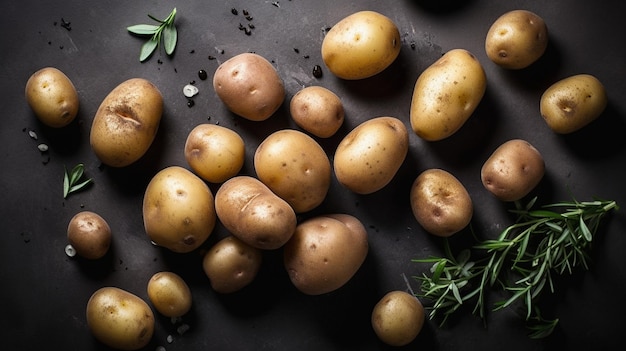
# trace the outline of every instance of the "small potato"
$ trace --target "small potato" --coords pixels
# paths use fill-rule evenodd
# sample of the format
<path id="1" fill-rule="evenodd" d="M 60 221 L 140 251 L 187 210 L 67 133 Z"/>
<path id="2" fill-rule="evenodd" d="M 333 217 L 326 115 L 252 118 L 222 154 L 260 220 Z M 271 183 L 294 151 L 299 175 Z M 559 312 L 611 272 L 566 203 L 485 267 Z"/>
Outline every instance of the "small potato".
<path id="1" fill-rule="evenodd" d="M 210 281 L 212 289 L 219 293 L 226 294 L 238 291 L 251 283 L 256 277 L 262 262 L 262 254 L 261 250 L 247 244 L 234 236 L 227 236 L 215 244 L 203 257 L 203 269 Z"/>
<path id="2" fill-rule="evenodd" d="M 403 346 L 412 342 L 421 331 L 425 320 L 425 315 L 423 306 L 419 300 L 414 296 L 404 291 L 390 291 L 376 304 L 372 312 L 371 321 L 373 329 L 380 340 L 389 345 L 394 346 Z"/>
<path id="3" fill-rule="evenodd" d="M 529 66 L 540 58 L 544 53 L 547 47 L 548 41 L 548 30 L 546 24 L 542 18 L 535 13 L 525 10 L 512 10 L 499 17 L 491 26 L 487 34 L 485 42 L 485 47 L 486 53 L 490 60 L 502 67 L 508 69 L 522 69 Z"/>
<path id="4" fill-rule="evenodd" d="M 550 128 L 555 132 L 561 134 L 566 134 L 574 132 L 584 127 L 599 117 L 605 109 L 608 103 L 607 95 L 603 84 L 594 76 L 587 74 L 579 74 L 561 80 L 555 83 L 546 90 L 541 97 L 540 102 L 540 111 L 541 115 Z"/>
<path id="5" fill-rule="evenodd" d="M 228 128 L 217 125 L 209 124 L 200 124 L 191 130 L 186 140 L 184 152 L 185 158 L 192 169 L 198 176 L 207 181 L 213 183 L 221 183 L 237 174 L 243 166 L 245 158 L 245 145 L 244 141 L 239 134 Z"/>
<path id="6" fill-rule="evenodd" d="M 147 293 L 150 301 L 158 312 L 167 317 L 180 317 L 184 315 L 191 309 L 192 303 L 192 297 L 190 289 L 182 277 L 175 273 L 167 271 L 155 273 L 150 279 L 147 286 Z"/>
<path id="7" fill-rule="evenodd" d="M 178 253 L 185 253 L 193 251 L 206 241 L 214 229 L 217 217 L 215 212 L 214 197 L 210 189 L 204 181 L 187 169 L 177 166 L 170 166 L 163 169 L 153 176 L 145 191 L 143 201 L 143 218 L 145 231 L 149 238 L 157 245 Z"/>
<path id="8" fill-rule="evenodd" d="M 356 217 L 345 214 L 331 214 L 314 217 L 304 221 L 298 225 L 295 232 L 284 248 L 284 265 L 294 286 L 300 291 L 308 295 L 318 295 L 328 293 L 338 289 L 347 283 L 360 268 L 368 253 L 368 241 L 366 229 Z"/>
<path id="9" fill-rule="evenodd" d="M 161 119 L 163 108 L 163 98 L 157 87 L 148 80 L 140 78 L 132 78 L 121 83 L 106 96 L 97 110 L 91 126 L 90 143 L 93 150 L 102 163 L 112 167 L 125 167 L 140 159 L 147 151 L 155 138 Z"/>
<path id="10" fill-rule="evenodd" d="M 396 25 L 391 19 L 380 13 L 373 11 L 359 11 L 344 18 L 334 25 L 326 34 L 323 40 L 321 48 L 322 59 L 331 72 L 340 78 L 348 80 L 356 80 L 371 77 L 381 72 L 391 65 L 398 56 L 401 48 L 401 41 L 399 31 Z"/>
<path id="11" fill-rule="evenodd" d="M 136 295 L 125 290 L 115 287 L 103 287 L 93 293 L 88 301 L 86 309 L 86 320 L 89 329 L 97 340 L 112 348 L 120 350 L 139 350 L 149 343 L 154 333 L 155 321 L 154 315 L 149 305 L 142 299 Z"/>
<path id="12" fill-rule="evenodd" d="M 285 97 L 285 91 L 283 81 L 272 64 L 260 55 L 252 53 L 242 53 L 231 58 L 221 64 L 217 69 L 214 75 L 213 82 L 214 89 L 217 95 L 230 111 L 242 117 L 252 121 L 262 121 L 267 119 L 277 111 L 284 101 Z"/>
<path id="13" fill-rule="evenodd" d="M 520 200 L 536 187 L 543 177 L 545 172 L 545 164 L 542 156 L 538 150 L 527 141 L 519 139 L 512 139 L 499 146 L 486 161 L 483 165 L 481 171 L 481 179 L 485 188 L 499 199 L 508 202 Z"/>
<path id="14" fill-rule="evenodd" d="M 112 238 L 111 228 L 105 219 L 98 214 L 90 211 L 83 211 L 74 215 L 70 221 L 67 230 L 67 236 L 69 243 L 75 250 L 79 256 L 89 259 L 98 259 L 104 256 L 109 250 Z"/>
<path id="15" fill-rule="evenodd" d="M 66 126 L 74 120 L 78 113 L 80 103 L 78 95 L 74 85 L 67 75 L 57 68 L 51 67 L 45 67 L 31 74 L 26 84 L 25 91 L 26 101 L 37 117 L 44 124 L 53 128 L 60 128 Z"/>
<path id="16" fill-rule="evenodd" d="M 408 152 L 409 139 L 407 130 L 402 121 L 393 117 L 378 117 L 363 122 L 346 135 L 336 149 L 333 162 L 336 178 L 345 187 L 358 194 L 370 194 L 383 188 L 392 180 L 404 161 Z"/>
<path id="17" fill-rule="evenodd" d="M 292 118 L 297 125 L 306 131 L 320 138 L 328 138 L 334 135 L 339 129 L 344 122 L 345 114 L 341 100 L 335 93 L 328 89 L 320 86 L 310 86 L 302 89 L 293 96 L 290 102 L 290 113 Z"/>
<path id="18" fill-rule="evenodd" d="M 414 88 L 410 109 L 410 120 L 413 131 L 421 138 L 428 141 L 438 141 L 451 136 L 461 128 L 473 113 L 481 101 L 486 90 L 486 75 L 481 64 L 473 54 L 463 49 L 453 49 L 446 53 L 434 63 L 423 71 L 418 78 Z"/>
<path id="19" fill-rule="evenodd" d="M 473 214 L 473 206 L 471 198 L 463 184 L 452 174 L 442 169 L 429 169 L 424 171 L 417 177 L 412 185 L 410 193 L 410 201 L 413 214 L 422 227 L 428 232 L 437 236 L 448 237 L 464 229 L 469 223 Z"/>
<path id="20" fill-rule="evenodd" d="M 286 129 L 274 132 L 264 139 L 257 148 L 254 157 L 254 167 L 259 180 L 263 182 L 274 193 L 286 201 L 293 208 L 296 213 L 301 213 L 309 211 L 320 205 L 326 197 L 331 181 L 331 168 L 330 161 L 324 150 L 313 138 L 302 132 L 295 130 Z"/>
<path id="21" fill-rule="evenodd" d="M 222 184 L 215 195 L 215 206 L 218 218 L 226 229 L 239 239 L 251 246 L 265 250 L 277 249 L 283 246 L 294 233 L 297 222 L 296 214 L 291 206 L 284 200 L 275 194 L 264 184 L 259 180 L 250 176 L 235 176 Z"/>

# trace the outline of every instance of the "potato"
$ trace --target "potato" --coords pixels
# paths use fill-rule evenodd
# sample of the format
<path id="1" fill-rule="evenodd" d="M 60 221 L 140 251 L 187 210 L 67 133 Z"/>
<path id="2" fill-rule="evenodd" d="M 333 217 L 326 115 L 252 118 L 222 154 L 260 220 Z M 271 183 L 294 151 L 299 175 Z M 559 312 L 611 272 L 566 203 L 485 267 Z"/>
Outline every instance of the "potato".
<path id="1" fill-rule="evenodd" d="M 594 76 L 587 74 L 580 74 L 565 78 L 555 83 L 547 89 L 542 95 L 540 101 L 540 111 L 541 115 L 550 128 L 555 132 L 561 134 L 566 134 L 574 132 L 584 127 L 599 117 L 605 109 L 608 103 L 607 95 L 603 84 Z"/>
<path id="2" fill-rule="evenodd" d="M 201 124 L 193 128 L 187 137 L 184 150 L 185 159 L 192 169 L 198 176 L 207 181 L 213 183 L 221 183 L 230 178 L 238 174 L 243 166 L 245 158 L 245 145 L 244 141 L 238 133 L 228 128 L 217 125 L 209 124 Z"/>
<path id="3" fill-rule="evenodd" d="M 226 294 L 235 292 L 250 284 L 256 277 L 262 262 L 262 254 L 261 250 L 246 243 L 234 236 L 230 235 L 217 242 L 210 250 L 206 252 L 203 258 L 203 269 L 210 282 L 212 289 L 219 293 Z"/>
<path id="4" fill-rule="evenodd" d="M 294 233 L 297 222 L 296 214 L 291 206 L 284 200 L 275 194 L 264 184 L 259 180 L 250 176 L 239 175 L 232 178 L 223 183 L 215 194 L 215 207 L 217 216 L 225 228 L 236 237 L 251 246 L 264 250 L 278 249 L 284 245 Z"/>
<path id="5" fill-rule="evenodd" d="M 335 93 L 328 89 L 320 86 L 308 86 L 297 92 L 292 98 L 290 102 L 290 114 L 295 123 L 304 130 L 315 136 L 322 138 L 328 138 L 332 136 L 337 132 L 344 122 L 345 114 L 342 101 Z"/>
<path id="6" fill-rule="evenodd" d="M 27 103 L 41 122 L 47 126 L 54 128 L 60 128 L 66 126 L 74 120 L 78 113 L 80 104 L 78 94 L 72 82 L 67 75 L 57 68 L 51 67 L 45 67 L 33 73 L 27 81 L 25 89 L 25 96 Z"/>
<path id="7" fill-rule="evenodd" d="M 370 194 L 383 188 L 391 181 L 403 163 L 408 152 L 409 139 L 407 130 L 402 121 L 394 117 L 376 117 L 360 124 L 344 137 L 336 149 L 333 162 L 334 171 L 337 179 L 343 186 L 358 194 Z"/>
<path id="8" fill-rule="evenodd" d="M 154 333 L 155 321 L 154 315 L 148 304 L 138 296 L 125 290 L 115 287 L 103 287 L 93 293 L 88 301 L 86 309 L 86 319 L 88 327 L 95 338 L 109 347 L 120 350 L 137 350 L 147 345 L 150 341 Z"/>
<path id="9" fill-rule="evenodd" d="M 373 309 L 371 317 L 371 323 L 374 330 L 379 339 L 385 343 L 392 346 L 403 346 L 412 342 L 420 333 L 425 321 L 425 315 L 423 306 L 419 300 L 414 296 L 404 291 L 395 290 L 387 293 L 377 303 Z"/>
<path id="10" fill-rule="evenodd" d="M 68 225 L 67 232 L 67 236 L 69 243 L 75 250 L 79 256 L 89 259 L 98 259 L 104 256 L 108 251 L 110 247 L 112 239 L 112 234 L 110 226 L 104 218 L 98 214 L 91 211 L 81 211 L 72 217 Z"/>
<path id="11" fill-rule="evenodd" d="M 367 232 L 364 226 L 356 217 L 345 214 L 330 214 L 317 216 L 306 220 L 298 225 L 295 232 L 284 248 L 284 264 L 293 285 L 300 291 L 308 295 L 321 295 L 338 289 L 346 284 L 360 268 L 368 253 L 368 243 Z"/>
<path id="12" fill-rule="evenodd" d="M 522 69 L 529 66 L 540 58 L 544 53 L 548 44 L 548 30 L 545 21 L 535 13 L 527 10 L 512 10 L 504 14 L 495 20 L 489 29 L 485 41 L 485 50 L 488 58 L 496 64 L 507 69 Z"/>
<path id="13" fill-rule="evenodd" d="M 179 166 L 170 166 L 163 169 L 153 176 L 145 191 L 143 201 L 143 220 L 146 233 L 151 240 L 157 245 L 178 253 L 185 253 L 193 251 L 206 241 L 214 229 L 217 217 L 215 212 L 214 197 L 210 189 L 204 181 L 190 171 Z"/>
<path id="14" fill-rule="evenodd" d="M 277 111 L 284 101 L 285 97 L 285 91 L 283 82 L 277 71 L 272 64 L 263 57 L 254 53 L 243 53 L 235 56 L 222 63 L 214 73 L 213 84 L 215 92 L 230 111 L 242 117 L 252 121 L 262 121 L 267 119 Z"/>
<path id="15" fill-rule="evenodd" d="M 254 160 L 254 166 L 258 179 L 266 185 L 275 194 L 283 199 L 293 208 L 296 213 L 301 213 L 309 211 L 320 205 L 325 198 L 329 189 L 331 180 L 331 168 L 330 161 L 324 150 L 313 138 L 302 132 L 296 130 L 284 129 L 272 133 L 261 142 L 255 151 Z"/>
<path id="16" fill-rule="evenodd" d="M 485 188 L 499 199 L 508 202 L 520 200 L 536 187 L 543 177 L 545 172 L 545 164 L 542 156 L 538 150 L 527 141 L 519 139 L 512 139 L 500 145 L 485 162 L 481 169 L 481 179 Z"/>
<path id="17" fill-rule="evenodd" d="M 322 42 L 321 51 L 322 58 L 325 64 L 333 74 L 340 78 L 348 80 L 356 80 L 371 77 L 381 72 L 391 65 L 398 56 L 401 48 L 401 41 L 398 28 L 391 19 L 380 13 L 373 11 L 358 11 L 344 18 L 334 25 L 326 34 Z"/>
<path id="18" fill-rule="evenodd" d="M 147 292 L 149 300 L 158 312 L 167 317 L 180 317 L 186 314 L 191 309 L 192 303 L 192 297 L 190 289 L 184 279 L 174 272 L 162 271 L 154 274 L 150 279 L 147 286 Z"/>
<path id="19" fill-rule="evenodd" d="M 412 97 L 410 109 L 410 120 L 413 131 L 420 137 L 428 141 L 437 141 L 449 137 L 458 131 L 472 115 L 482 99 L 486 89 L 486 75 L 481 64 L 473 54 L 463 49 L 453 49 L 445 54 L 421 73 L 416 82 Z"/>
<path id="20" fill-rule="evenodd" d="M 90 143 L 93 150 L 102 163 L 112 167 L 125 167 L 135 162 L 145 154 L 151 145 L 156 135 L 161 119 L 163 108 L 163 98 L 157 87 L 148 80 L 141 78 L 132 78 L 121 83 L 110 92 L 104 99 L 97 110 L 91 126 Z"/>
<path id="21" fill-rule="evenodd" d="M 410 202 L 413 213 L 419 224 L 428 232 L 437 236 L 448 237 L 464 229 L 469 223 L 473 214 L 473 205 L 471 197 L 462 183 L 452 174 L 442 169 L 427 169 L 416 178 L 410 190 Z"/>

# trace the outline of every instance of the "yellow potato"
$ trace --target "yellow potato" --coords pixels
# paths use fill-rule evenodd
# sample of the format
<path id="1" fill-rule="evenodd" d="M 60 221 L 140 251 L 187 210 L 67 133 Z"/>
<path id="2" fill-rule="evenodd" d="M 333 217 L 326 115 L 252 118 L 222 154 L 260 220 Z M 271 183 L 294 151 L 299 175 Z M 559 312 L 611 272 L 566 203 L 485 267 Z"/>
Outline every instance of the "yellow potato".
<path id="1" fill-rule="evenodd" d="M 548 44 L 548 30 L 545 21 L 537 14 L 527 10 L 513 10 L 503 14 L 492 24 L 487 34 L 485 41 L 485 48 L 487 55 L 491 61 L 504 68 L 509 69 L 522 69 L 529 66 L 540 58 L 544 53 Z"/>
<path id="2" fill-rule="evenodd" d="M 401 47 L 401 43 L 399 31 L 396 25 L 391 19 L 380 13 L 373 11 L 359 11 L 344 18 L 334 25 L 326 34 L 323 40 L 321 48 L 322 59 L 331 72 L 340 78 L 350 80 L 364 79 L 375 75 L 381 72 L 393 63 L 399 54 Z"/>
<path id="3" fill-rule="evenodd" d="M 178 166 L 170 166 L 163 169 L 153 176 L 145 191 L 143 201 L 143 218 L 145 231 L 149 238 L 157 245 L 178 253 L 186 253 L 196 249 L 206 241 L 214 229 L 217 217 L 215 212 L 214 197 L 211 191 L 205 182 L 189 170 Z"/>
<path id="4" fill-rule="evenodd" d="M 344 137 L 336 149 L 333 162 L 334 170 L 337 180 L 344 186 L 358 194 L 370 194 L 383 188 L 391 181 L 403 163 L 408 152 L 409 139 L 407 130 L 402 121 L 394 117 L 376 117 L 360 124 Z"/>
<path id="5" fill-rule="evenodd" d="M 154 333 L 155 321 L 153 312 L 147 303 L 137 295 L 116 287 L 103 287 L 93 293 L 88 301 L 86 309 L 86 319 L 88 327 L 95 338 L 109 347 L 120 350 L 139 350 L 149 343 Z"/>
<path id="6" fill-rule="evenodd" d="M 486 76 L 482 66 L 476 57 L 468 51 L 463 49 L 453 49 L 445 54 L 421 73 L 416 82 L 413 93 L 410 110 L 410 118 L 413 131 L 420 137 L 428 141 L 436 141 L 444 139 L 456 133 L 465 123 L 473 113 L 482 99 L 486 89 Z"/>
<path id="7" fill-rule="evenodd" d="M 608 103 L 607 95 L 603 84 L 594 76 L 587 74 L 580 74 L 565 78 L 555 83 L 547 89 L 542 95 L 540 101 L 540 113 L 544 120 L 553 131 L 560 134 L 566 134 L 574 132 L 582 128 L 598 118 L 604 111 Z"/>
<path id="8" fill-rule="evenodd" d="M 225 294 L 234 292 L 240 290 L 251 283 L 255 278 L 261 266 L 262 260 L 262 253 L 260 249 L 247 244 L 236 237 L 231 235 L 222 239 L 207 251 L 203 258 L 203 269 L 210 281 L 212 289 L 219 293 Z"/>
<path id="9" fill-rule="evenodd" d="M 292 118 L 297 125 L 306 131 L 320 138 L 327 138 L 333 136 L 339 129 L 344 122 L 345 114 L 341 100 L 335 93 L 328 89 L 320 86 L 310 86 L 302 89 L 293 96 L 290 102 L 290 113 Z"/>
<path id="10" fill-rule="evenodd" d="M 182 277 L 173 272 L 165 271 L 155 273 L 150 279 L 147 286 L 147 293 L 150 301 L 157 311 L 163 315 L 169 317 L 180 317 L 186 314 L 191 309 L 192 303 L 192 296 L 189 287 Z"/>
<path id="11" fill-rule="evenodd" d="M 25 92 L 26 101 L 37 117 L 42 123 L 50 127 L 57 128 L 64 127 L 73 121 L 77 115 L 79 108 L 79 97 L 74 85 L 67 75 L 58 69 L 53 67 L 44 67 L 31 75 L 26 83 Z"/>
<path id="12" fill-rule="evenodd" d="M 207 181 L 213 183 L 221 183 L 237 174 L 243 166 L 245 158 L 245 145 L 244 141 L 238 133 L 228 128 L 217 125 L 209 124 L 200 124 L 191 130 L 187 137 L 184 152 L 185 158 L 192 169 L 198 176 Z"/>
<path id="13" fill-rule="evenodd" d="M 215 208 L 219 219 L 225 228 L 232 234 L 247 244 L 260 249 L 267 250 L 277 249 L 283 246 L 294 233 L 297 222 L 296 214 L 291 206 L 284 200 L 275 194 L 264 184 L 256 178 L 241 175 L 233 177 L 222 184 L 216 193 L 215 200 Z"/>
<path id="14" fill-rule="evenodd" d="M 102 163 L 112 167 L 125 167 L 140 159 L 147 151 L 155 138 L 161 119 L 163 108 L 163 101 L 161 93 L 155 85 L 143 78 L 132 78 L 121 83 L 106 96 L 98 108 L 92 123 L 90 135 L 90 143 L 93 150 Z"/>
<path id="15" fill-rule="evenodd" d="M 89 259 L 98 259 L 104 256 L 109 250 L 112 238 L 111 228 L 105 219 L 98 214 L 91 211 L 81 211 L 72 217 L 68 225 L 67 231 L 67 235 L 69 243 L 75 250 L 79 256 Z"/>
<path id="16" fill-rule="evenodd" d="M 284 248 L 284 265 L 294 286 L 300 291 L 308 295 L 320 295 L 336 290 L 343 286 L 351 279 L 361 266 L 368 254 L 368 243 L 367 232 L 364 226 L 356 217 L 345 214 L 330 214 L 317 216 L 304 221 L 298 225 L 295 232 Z"/>
<path id="17" fill-rule="evenodd" d="M 284 129 L 272 133 L 261 142 L 257 148 L 254 157 L 254 165 L 257 176 L 271 191 L 289 203 L 296 213 L 301 213 L 309 211 L 320 205 L 325 198 L 329 189 L 331 180 L 331 168 L 330 161 L 324 150 L 313 138 L 302 132 L 296 130 Z"/>
<path id="18" fill-rule="evenodd" d="M 427 169 L 417 177 L 412 185 L 410 193 L 410 201 L 413 214 L 422 227 L 428 232 L 437 236 L 448 237 L 464 229 L 469 223 L 473 214 L 473 205 L 470 195 L 462 183 L 452 174 L 442 169 Z"/>
<path id="19" fill-rule="evenodd" d="M 214 89 L 217 95 L 230 111 L 242 117 L 252 121 L 262 121 L 267 119 L 277 111 L 285 99 L 285 91 L 282 79 L 272 64 L 263 57 L 254 53 L 243 53 L 235 56 L 222 63 L 217 69 L 214 75 L 213 82 Z"/>
<path id="20" fill-rule="evenodd" d="M 420 333 L 425 321 L 425 315 L 423 306 L 419 300 L 414 296 L 404 291 L 390 291 L 378 301 L 373 309 L 371 317 L 372 326 L 379 339 L 385 343 L 392 346 L 403 346 L 412 342 Z"/>

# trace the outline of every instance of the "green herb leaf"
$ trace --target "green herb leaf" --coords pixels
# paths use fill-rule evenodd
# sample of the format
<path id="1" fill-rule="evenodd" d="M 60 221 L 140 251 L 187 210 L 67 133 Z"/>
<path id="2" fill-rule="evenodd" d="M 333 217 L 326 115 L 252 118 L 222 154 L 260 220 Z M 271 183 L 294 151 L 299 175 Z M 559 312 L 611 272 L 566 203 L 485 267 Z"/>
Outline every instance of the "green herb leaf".
<path id="1" fill-rule="evenodd" d="M 137 24 L 139 25 L 135 25 L 127 27 L 128 31 L 134 34 L 141 35 L 153 35 L 159 30 L 159 26 L 155 25 L 145 24 Z"/>
<path id="2" fill-rule="evenodd" d="M 174 8 L 170 14 L 163 20 L 158 19 L 148 13 L 149 18 L 160 24 L 156 25 L 144 24 L 133 25 L 126 28 L 131 33 L 138 35 L 150 36 L 150 39 L 142 45 L 139 57 L 141 63 L 150 58 L 162 42 L 167 55 L 171 55 L 174 53 L 177 42 L 177 30 L 175 26 L 176 8 Z"/>
<path id="3" fill-rule="evenodd" d="M 73 167 L 70 173 L 68 175 L 67 168 L 64 167 L 63 193 L 63 197 L 66 198 L 71 193 L 81 190 L 89 184 L 93 182 L 91 178 L 78 183 L 84 175 L 84 164 L 80 163 Z"/>
<path id="4" fill-rule="evenodd" d="M 158 46 L 158 40 L 153 37 L 153 38 L 144 43 L 141 48 L 140 55 L 140 62 L 142 62 L 146 60 L 151 56 Z"/>
<path id="5" fill-rule="evenodd" d="M 166 54 L 171 55 L 174 51 L 176 46 L 177 40 L 177 31 L 176 27 L 172 24 L 171 24 L 164 26 L 163 33 L 163 41 L 166 53 Z"/>

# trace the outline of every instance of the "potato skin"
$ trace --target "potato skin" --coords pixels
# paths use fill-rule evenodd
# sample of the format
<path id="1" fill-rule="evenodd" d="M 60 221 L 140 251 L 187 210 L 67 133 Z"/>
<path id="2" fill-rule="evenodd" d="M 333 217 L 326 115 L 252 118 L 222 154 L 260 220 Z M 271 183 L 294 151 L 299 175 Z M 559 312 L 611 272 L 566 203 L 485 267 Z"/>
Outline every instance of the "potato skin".
<path id="1" fill-rule="evenodd" d="M 414 296 L 404 291 L 397 290 L 388 292 L 379 300 L 373 309 L 371 317 L 371 323 L 374 330 L 379 339 L 385 343 L 392 346 L 403 346 L 412 342 L 420 333 L 425 320 L 425 315 L 423 306 L 419 300 Z"/>
<path id="2" fill-rule="evenodd" d="M 358 11 L 344 18 L 334 25 L 326 34 L 322 42 L 321 51 L 322 58 L 325 64 L 333 74 L 342 79 L 353 80 L 368 78 L 381 72 L 393 63 L 399 54 L 401 47 L 401 42 L 398 28 L 392 20 L 380 13 L 373 11 Z"/>
<path id="3" fill-rule="evenodd" d="M 438 141 L 449 137 L 458 131 L 471 116 L 481 101 L 486 90 L 486 75 L 478 59 L 470 52 L 464 49 L 454 49 L 449 51 L 422 72 L 418 78 L 414 87 L 410 109 L 410 120 L 413 131 L 421 138 L 428 141 Z"/>
<path id="4" fill-rule="evenodd" d="M 519 139 L 512 139 L 500 145 L 485 162 L 481 169 L 481 179 L 485 188 L 500 200 L 509 202 L 519 200 L 525 196 L 536 187 L 543 177 L 545 172 L 545 164 L 542 156 L 538 150 L 527 141 Z"/>
<path id="5" fill-rule="evenodd" d="M 110 247 L 112 239 L 112 234 L 110 226 L 104 218 L 95 212 L 89 211 L 81 211 L 72 217 L 68 225 L 67 232 L 67 236 L 69 243 L 76 251 L 79 256 L 89 259 L 98 259 L 104 256 L 108 251 Z"/>
<path id="6" fill-rule="evenodd" d="M 452 174 L 442 169 L 427 169 L 417 177 L 412 185 L 410 193 L 410 201 L 413 214 L 422 227 L 431 234 L 442 237 L 449 237 L 465 228 L 469 223 L 473 214 L 473 205 L 471 197 L 462 183 Z"/>
<path id="7" fill-rule="evenodd" d="M 207 181 L 213 183 L 221 183 L 234 176 L 240 171 L 243 166 L 245 159 L 245 142 L 237 132 L 228 128 L 222 126 L 210 124 L 200 124 L 193 128 L 188 135 L 185 145 L 184 151 L 185 159 L 192 169 L 198 176 Z"/>
<path id="8" fill-rule="evenodd" d="M 230 235 L 220 240 L 207 251 L 203 258 L 203 269 L 210 282 L 212 289 L 219 293 L 226 294 L 232 293 L 240 290 L 251 283 L 256 277 L 262 262 L 262 250 L 247 244 L 241 240 L 234 236 Z"/>
<path id="9" fill-rule="evenodd" d="M 259 180 L 250 176 L 239 175 L 232 178 L 223 183 L 215 194 L 215 206 L 218 218 L 226 229 L 232 234 L 249 245 L 264 250 L 278 249 L 284 245 L 294 233 L 297 222 L 296 214 L 291 206 L 284 200 L 275 194 L 264 184 Z"/>
<path id="10" fill-rule="evenodd" d="M 336 149 L 333 161 L 334 172 L 338 181 L 353 192 L 360 194 L 370 194 L 383 188 L 392 180 L 406 158 L 409 143 L 408 132 L 402 121 L 394 117 L 376 117 L 360 124 L 344 137 Z"/>
<path id="11" fill-rule="evenodd" d="M 153 336 L 155 323 L 154 315 L 148 304 L 138 296 L 125 290 L 115 287 L 103 287 L 93 293 L 88 301 L 86 309 L 86 319 L 88 327 L 96 339 L 108 346 L 120 350 L 137 350 L 147 345 Z"/>
<path id="12" fill-rule="evenodd" d="M 261 142 L 255 151 L 254 160 L 254 166 L 258 179 L 271 189 L 273 193 L 285 200 L 293 208 L 296 213 L 301 213 L 309 211 L 320 205 L 325 199 L 331 183 L 331 169 L 330 160 L 321 146 L 310 136 L 297 130 L 285 129 L 272 133 Z"/>
<path id="13" fill-rule="evenodd" d="M 213 80 L 214 89 L 218 96 L 231 112 L 252 121 L 262 121 L 267 119 L 277 111 L 284 101 L 285 97 L 285 91 L 283 81 L 272 64 L 262 56 L 254 53 L 243 53 L 235 56 L 222 63 L 216 70 Z"/>
<path id="14" fill-rule="evenodd" d="M 148 80 L 141 78 L 131 78 L 119 84 L 104 98 L 96 113 L 92 123 L 90 135 L 90 143 L 93 150 L 102 163 L 112 167 L 125 167 L 135 162 L 145 154 L 151 145 L 156 135 L 161 119 L 163 108 L 163 98 L 158 88 Z"/>
<path id="15" fill-rule="evenodd" d="M 174 272 L 162 271 L 154 274 L 150 279 L 147 286 L 147 293 L 150 301 L 157 311 L 163 315 L 169 317 L 180 317 L 184 315 L 191 309 L 192 303 L 192 294 L 187 284 L 184 279 Z"/>
<path id="16" fill-rule="evenodd" d="M 295 123 L 301 128 L 315 136 L 322 138 L 328 138 L 332 136 L 337 132 L 344 122 L 345 114 L 344 108 L 341 100 L 335 93 L 328 89 L 320 86 L 309 86 L 302 89 L 295 94 L 290 101 L 290 114 Z"/>
<path id="17" fill-rule="evenodd" d="M 80 104 L 78 94 L 74 85 L 67 75 L 60 70 L 54 67 L 44 67 L 33 73 L 29 78 L 26 84 L 25 91 L 25 97 L 28 104 L 40 121 L 47 126 L 54 128 L 60 128 L 66 126 L 74 120 L 78 113 Z"/>
<path id="18" fill-rule="evenodd" d="M 209 188 L 200 178 L 190 171 L 179 166 L 169 166 L 155 174 L 146 188 L 143 200 L 143 218 L 145 231 L 149 238 L 156 244 L 177 253 L 185 253 L 193 251 L 206 241 L 214 229 L 217 217 L 215 212 L 214 197 Z"/>
<path id="19" fill-rule="evenodd" d="M 579 130 L 598 118 L 604 111 L 608 103 L 607 95 L 603 84 L 594 76 L 587 74 L 580 74 L 565 78 L 551 85 L 542 95 L 540 101 L 540 113 L 547 125 L 555 132 L 561 134 L 568 134 Z"/>

